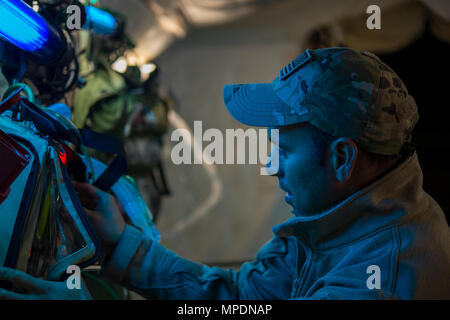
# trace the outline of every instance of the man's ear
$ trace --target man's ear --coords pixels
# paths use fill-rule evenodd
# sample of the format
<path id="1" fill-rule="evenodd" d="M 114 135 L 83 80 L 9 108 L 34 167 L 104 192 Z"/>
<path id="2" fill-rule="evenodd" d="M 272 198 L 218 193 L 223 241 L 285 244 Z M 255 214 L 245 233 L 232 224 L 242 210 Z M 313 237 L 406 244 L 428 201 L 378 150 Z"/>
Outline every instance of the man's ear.
<path id="1" fill-rule="evenodd" d="M 336 178 L 340 182 L 344 182 L 350 179 L 351 175 L 356 164 L 356 160 L 358 156 L 358 150 L 357 146 L 353 140 L 348 138 L 337 138 L 330 146 L 330 162 L 332 166 L 333 172 Z"/>

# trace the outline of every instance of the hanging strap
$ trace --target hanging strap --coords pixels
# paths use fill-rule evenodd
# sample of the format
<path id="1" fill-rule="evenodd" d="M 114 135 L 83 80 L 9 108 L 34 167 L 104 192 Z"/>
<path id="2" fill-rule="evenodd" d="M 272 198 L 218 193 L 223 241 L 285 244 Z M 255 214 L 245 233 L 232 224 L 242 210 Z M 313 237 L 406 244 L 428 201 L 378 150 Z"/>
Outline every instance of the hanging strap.
<path id="1" fill-rule="evenodd" d="M 111 136 L 86 129 L 80 129 L 79 131 L 83 139 L 85 146 L 95 149 L 99 151 L 111 154 L 115 156 L 103 173 L 96 180 L 93 185 L 107 192 L 119 178 L 126 173 L 127 165 L 125 151 L 122 144 L 118 140 Z"/>

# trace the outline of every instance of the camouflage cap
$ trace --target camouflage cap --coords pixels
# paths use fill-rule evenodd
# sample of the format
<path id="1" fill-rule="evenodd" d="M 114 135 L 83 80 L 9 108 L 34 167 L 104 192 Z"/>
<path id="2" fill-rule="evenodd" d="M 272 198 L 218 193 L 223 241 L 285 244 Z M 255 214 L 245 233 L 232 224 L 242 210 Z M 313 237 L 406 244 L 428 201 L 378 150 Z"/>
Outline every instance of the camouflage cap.
<path id="1" fill-rule="evenodd" d="M 223 94 L 226 107 L 235 119 L 245 124 L 254 126 L 277 127 L 299 123 L 308 122 L 335 137 L 348 137 L 357 142 L 360 147 L 369 152 L 386 155 L 398 154 L 405 142 L 410 141 L 412 131 L 418 119 L 417 107 L 413 97 L 409 95 L 406 87 L 394 71 L 373 54 L 368 52 L 361 52 L 346 48 L 328 48 L 324 49 L 307 50 L 281 70 L 277 78 L 271 83 L 225 85 Z"/>

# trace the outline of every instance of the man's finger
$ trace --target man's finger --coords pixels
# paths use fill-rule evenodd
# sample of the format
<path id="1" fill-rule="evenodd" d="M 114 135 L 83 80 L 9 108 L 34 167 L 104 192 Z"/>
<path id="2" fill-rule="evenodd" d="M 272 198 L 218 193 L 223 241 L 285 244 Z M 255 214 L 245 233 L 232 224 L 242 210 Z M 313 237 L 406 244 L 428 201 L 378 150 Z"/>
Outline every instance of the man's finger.
<path id="1" fill-rule="evenodd" d="M 31 298 L 27 295 L 9 291 L 0 288 L 0 300 L 27 300 Z"/>
<path id="2" fill-rule="evenodd" d="M 35 291 L 40 291 L 41 289 L 40 283 L 41 281 L 40 279 L 33 277 L 19 270 L 7 268 L 0 267 L 0 280 L 10 281 L 17 287 L 28 290 Z"/>
<path id="3" fill-rule="evenodd" d="M 84 209 L 86 214 L 86 215 L 93 226 L 95 229 L 98 225 L 99 227 L 102 223 L 102 218 L 99 212 L 92 210 L 89 209 L 85 207 Z"/>
<path id="4" fill-rule="evenodd" d="M 95 195 L 99 189 L 91 184 L 86 182 L 79 182 L 72 180 L 72 183 L 75 188 L 76 189 L 81 191 L 89 195 L 95 196 Z"/>
<path id="5" fill-rule="evenodd" d="M 91 185 L 87 183 L 80 183 L 73 181 L 72 182 L 72 183 L 84 207 L 91 209 L 95 209 L 97 207 L 99 200 L 96 189 Z"/>

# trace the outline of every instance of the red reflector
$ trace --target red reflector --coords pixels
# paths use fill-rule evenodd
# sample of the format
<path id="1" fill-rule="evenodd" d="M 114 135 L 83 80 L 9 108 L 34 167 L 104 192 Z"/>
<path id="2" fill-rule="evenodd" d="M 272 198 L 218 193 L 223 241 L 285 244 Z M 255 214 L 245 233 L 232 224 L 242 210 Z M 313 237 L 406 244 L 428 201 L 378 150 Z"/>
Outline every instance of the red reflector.
<path id="1" fill-rule="evenodd" d="M 63 152 L 59 152 L 59 157 L 62 163 L 66 166 L 67 164 L 67 153 Z"/>

